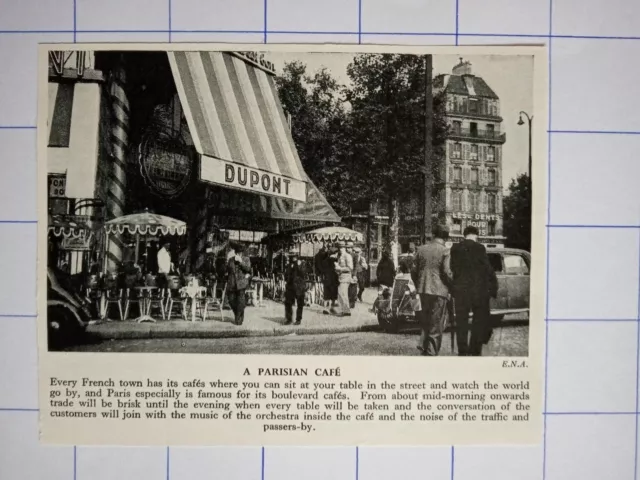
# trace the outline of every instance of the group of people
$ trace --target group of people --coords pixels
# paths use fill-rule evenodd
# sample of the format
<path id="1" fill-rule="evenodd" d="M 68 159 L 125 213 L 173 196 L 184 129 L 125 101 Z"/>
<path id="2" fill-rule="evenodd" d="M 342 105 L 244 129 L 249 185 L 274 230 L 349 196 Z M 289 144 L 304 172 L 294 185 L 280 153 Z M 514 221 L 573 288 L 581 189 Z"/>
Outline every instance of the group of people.
<path id="1" fill-rule="evenodd" d="M 490 314 L 490 299 L 497 297 L 497 278 L 489 260 L 485 247 L 477 241 L 478 229 L 472 226 L 466 227 L 463 233 L 464 240 L 453 245 L 450 250 L 445 244 L 450 234 L 446 228 L 438 225 L 433 233 L 433 240 L 418 248 L 413 261 L 412 276 L 420 297 L 421 309 L 418 313 L 422 331 L 418 347 L 423 355 L 432 356 L 438 355 L 441 346 L 443 333 L 448 318 L 455 314 L 458 355 L 463 356 L 480 356 L 484 345 L 490 340 L 493 331 Z M 473 320 L 469 322 L 469 313 L 473 313 Z"/>
<path id="2" fill-rule="evenodd" d="M 353 242 L 339 242 L 335 247 L 331 248 L 323 246 L 315 258 L 315 266 L 323 284 L 324 314 L 330 314 L 338 316 L 349 316 L 357 301 L 362 302 L 362 295 L 365 289 L 368 265 L 360 247 L 355 246 Z"/>

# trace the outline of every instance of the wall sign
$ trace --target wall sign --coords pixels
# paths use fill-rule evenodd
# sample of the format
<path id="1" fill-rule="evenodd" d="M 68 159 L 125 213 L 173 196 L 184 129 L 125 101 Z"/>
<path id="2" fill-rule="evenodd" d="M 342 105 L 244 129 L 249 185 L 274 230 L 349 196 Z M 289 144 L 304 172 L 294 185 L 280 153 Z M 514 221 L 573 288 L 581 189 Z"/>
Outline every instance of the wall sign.
<path id="1" fill-rule="evenodd" d="M 87 52 L 83 51 L 49 51 L 49 66 L 56 75 L 63 75 L 65 69 L 74 69 L 77 76 L 82 78 L 87 68 Z"/>
<path id="2" fill-rule="evenodd" d="M 66 237 L 62 239 L 62 243 L 61 247 L 63 250 L 78 251 L 89 251 L 91 244 L 91 236 L 82 236 L 80 237 Z"/>
<path id="3" fill-rule="evenodd" d="M 451 214 L 453 219 L 484 221 L 495 221 L 499 219 L 499 216 L 494 214 L 486 214 L 484 213 L 478 214 L 459 212 L 455 212 Z"/>
<path id="4" fill-rule="evenodd" d="M 161 195 L 168 198 L 172 198 L 177 196 L 184 192 L 190 181 L 192 170 L 192 161 L 188 155 L 172 152 L 166 149 L 160 144 L 151 140 L 144 142 L 140 149 L 140 157 L 141 173 L 146 183 L 152 190 Z"/>
<path id="5" fill-rule="evenodd" d="M 64 198 L 66 193 L 66 175 L 49 175 L 48 179 L 49 187 L 49 198 Z"/>

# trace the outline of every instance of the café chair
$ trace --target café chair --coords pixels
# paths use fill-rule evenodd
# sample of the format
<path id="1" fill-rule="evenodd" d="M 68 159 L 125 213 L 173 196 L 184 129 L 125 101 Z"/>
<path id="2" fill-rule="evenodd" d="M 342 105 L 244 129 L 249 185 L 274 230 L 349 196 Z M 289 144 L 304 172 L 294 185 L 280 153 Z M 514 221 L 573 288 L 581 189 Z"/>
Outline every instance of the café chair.
<path id="1" fill-rule="evenodd" d="M 124 291 L 124 301 L 125 305 L 124 310 L 124 320 L 128 319 L 128 315 L 130 307 L 133 304 L 137 305 L 139 313 L 139 317 L 143 315 L 142 307 L 141 296 L 135 288 L 138 284 L 138 275 L 136 274 L 125 275 L 124 282 L 125 286 Z"/>
<path id="2" fill-rule="evenodd" d="M 124 320 L 123 307 L 123 294 L 122 289 L 118 288 L 117 276 L 111 274 L 104 278 L 104 287 L 103 292 L 105 296 L 105 306 L 100 319 L 105 320 L 108 316 L 109 307 L 117 304 L 120 316 L 120 320 Z"/>
<path id="3" fill-rule="evenodd" d="M 216 282 L 211 290 L 207 290 L 207 294 L 200 298 L 197 305 L 202 321 L 206 321 L 208 313 L 210 308 L 219 311 L 221 321 L 225 320 L 223 311 L 226 294 L 226 282 L 222 289 L 220 298 L 217 295 L 217 284 Z"/>
<path id="4" fill-rule="evenodd" d="M 167 279 L 167 287 L 165 299 L 166 304 L 165 307 L 166 319 L 171 320 L 171 316 L 175 305 L 181 305 L 181 317 L 186 320 L 186 308 L 187 298 L 181 295 L 180 290 L 183 285 L 179 276 L 169 276 Z"/>
<path id="5" fill-rule="evenodd" d="M 146 315 L 150 315 L 152 308 L 156 307 L 160 309 L 163 321 L 166 317 L 165 312 L 165 290 L 162 288 L 158 288 L 157 277 L 153 275 L 147 275 L 145 282 L 147 287 L 156 287 L 148 292 L 147 303 L 146 307 L 147 307 Z"/>

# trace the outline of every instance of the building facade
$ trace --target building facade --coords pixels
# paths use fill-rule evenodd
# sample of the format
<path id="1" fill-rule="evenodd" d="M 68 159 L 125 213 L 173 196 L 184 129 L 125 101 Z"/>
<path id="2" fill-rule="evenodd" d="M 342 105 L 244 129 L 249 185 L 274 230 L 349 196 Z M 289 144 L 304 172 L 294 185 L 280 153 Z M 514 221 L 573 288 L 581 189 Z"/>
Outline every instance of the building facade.
<path id="1" fill-rule="evenodd" d="M 473 75 L 471 62 L 462 60 L 453 68 L 451 74 L 439 75 L 434 78 L 434 91 L 446 95 L 446 121 L 450 128 L 446 143 L 446 151 L 435 186 L 439 200 L 434 210 L 440 222 L 448 225 L 453 243 L 460 240 L 466 226 L 478 227 L 480 242 L 494 246 L 502 246 L 505 240 L 502 234 L 503 220 L 502 167 L 503 161 L 502 148 L 506 140 L 506 134 L 501 132 L 500 99 L 487 83 L 479 76 Z"/>

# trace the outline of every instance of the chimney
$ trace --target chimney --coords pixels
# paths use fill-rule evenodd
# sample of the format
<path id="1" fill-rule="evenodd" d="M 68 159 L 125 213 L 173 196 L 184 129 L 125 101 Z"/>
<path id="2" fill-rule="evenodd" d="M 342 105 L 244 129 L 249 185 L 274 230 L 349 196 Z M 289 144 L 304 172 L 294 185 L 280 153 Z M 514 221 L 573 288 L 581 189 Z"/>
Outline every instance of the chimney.
<path id="1" fill-rule="evenodd" d="M 462 57 L 460 57 L 460 63 L 453 67 L 452 72 L 453 75 L 472 75 L 472 66 L 470 62 L 468 61 L 464 61 Z"/>

